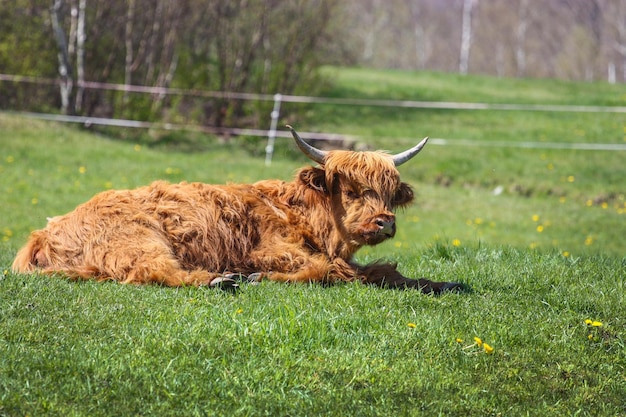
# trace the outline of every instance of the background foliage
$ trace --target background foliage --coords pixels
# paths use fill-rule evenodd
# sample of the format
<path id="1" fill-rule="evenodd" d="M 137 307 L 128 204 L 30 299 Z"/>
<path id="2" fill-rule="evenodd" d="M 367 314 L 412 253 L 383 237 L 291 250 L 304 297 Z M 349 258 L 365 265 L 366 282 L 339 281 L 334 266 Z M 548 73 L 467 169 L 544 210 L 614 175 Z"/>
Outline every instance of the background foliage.
<path id="1" fill-rule="evenodd" d="M 504 0 L 394 1 L 280 0 L 266 1 L 132 0 L 125 2 L 100 0 L 0 1 L 0 73 L 58 79 L 68 95 L 67 103 L 61 103 L 57 84 L 0 83 L 0 108 L 45 111 L 61 108 L 65 113 L 169 122 L 191 122 L 208 126 L 267 127 L 268 104 L 233 100 L 228 96 L 200 97 L 157 94 L 150 95 L 85 88 L 85 81 L 243 93 L 317 94 L 331 79 L 320 78 L 319 65 L 327 64 L 459 72 L 462 11 L 473 4 L 469 29 L 468 72 L 510 77 L 542 77 L 585 80 L 609 79 L 613 82 L 626 81 L 626 7 L 620 0 L 567 0 L 547 3 L 539 0 Z M 67 75 L 59 74 L 59 52 L 66 53 Z M 57 15 L 60 29 L 55 35 L 51 21 Z M 64 39 L 64 48 L 59 46 L 58 36 Z"/>

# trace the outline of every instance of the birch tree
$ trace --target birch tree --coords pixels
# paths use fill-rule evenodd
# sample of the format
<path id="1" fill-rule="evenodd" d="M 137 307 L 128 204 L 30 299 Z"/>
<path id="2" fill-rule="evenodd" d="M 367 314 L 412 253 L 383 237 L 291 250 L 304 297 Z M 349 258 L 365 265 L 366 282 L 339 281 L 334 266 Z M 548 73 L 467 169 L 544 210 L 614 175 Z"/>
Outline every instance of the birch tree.
<path id="1" fill-rule="evenodd" d="M 472 11 L 474 4 L 478 0 L 463 0 L 462 19 L 462 33 L 459 64 L 459 72 L 464 75 L 468 73 L 470 53 L 472 38 Z"/>
<path id="2" fill-rule="evenodd" d="M 63 8 L 63 0 L 55 0 L 50 10 L 51 23 L 59 51 L 58 52 L 58 69 L 61 80 L 60 84 L 61 110 L 64 114 L 74 113 L 74 110 L 70 102 L 70 98 L 73 86 L 73 72 L 70 61 L 67 39 L 61 25 L 60 18 Z"/>

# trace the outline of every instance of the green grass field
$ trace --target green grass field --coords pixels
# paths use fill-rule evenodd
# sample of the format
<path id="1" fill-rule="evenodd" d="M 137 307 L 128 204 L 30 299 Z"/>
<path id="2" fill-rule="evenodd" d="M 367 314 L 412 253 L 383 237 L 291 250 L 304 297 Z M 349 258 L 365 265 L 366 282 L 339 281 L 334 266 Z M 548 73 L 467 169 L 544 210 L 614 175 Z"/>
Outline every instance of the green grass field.
<path id="1" fill-rule="evenodd" d="M 205 137 L 182 138 L 192 144 L 202 140 L 201 152 L 184 152 L 174 143 L 157 145 L 148 137 L 124 142 L 63 125 L 0 115 L 0 408 L 0 416 L 49 415 L 555 415 L 626 416 L 626 168 L 624 152 L 587 151 L 429 145 L 420 156 L 400 169 L 404 180 L 416 186 L 417 204 L 399 214 L 399 231 L 394 241 L 360 251 L 358 258 L 365 263 L 382 257 L 396 260 L 407 275 L 463 281 L 472 287 L 471 292 L 433 297 L 410 291 L 387 291 L 356 284 L 334 286 L 263 284 L 243 287 L 234 295 L 203 288 L 137 287 L 10 273 L 12 258 L 31 230 L 45 226 L 46 217 L 65 213 L 97 192 L 111 188 L 133 188 L 157 179 L 214 182 L 246 182 L 272 177 L 287 179 L 306 162 L 287 141 L 280 142 L 272 166 L 266 167 L 261 156 L 264 140 L 218 144 Z M 488 141 L 626 143 L 626 115 L 390 109 L 323 105 L 292 107 L 298 113 L 289 122 L 302 131 L 340 132 L 360 136 L 371 147 L 400 151 L 422 136 Z M 337 83 L 324 94 L 336 97 L 602 105 L 625 105 L 626 86 L 462 77 L 451 75 L 353 69 L 328 69 Z"/>

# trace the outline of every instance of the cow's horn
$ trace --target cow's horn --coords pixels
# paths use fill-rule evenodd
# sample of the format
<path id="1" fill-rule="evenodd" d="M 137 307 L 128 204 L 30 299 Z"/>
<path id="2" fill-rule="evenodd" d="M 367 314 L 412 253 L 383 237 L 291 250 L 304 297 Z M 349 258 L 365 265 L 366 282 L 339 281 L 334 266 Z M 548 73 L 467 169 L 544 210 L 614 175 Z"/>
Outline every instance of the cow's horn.
<path id="1" fill-rule="evenodd" d="M 311 159 L 323 166 L 327 152 L 317 149 L 306 143 L 290 125 L 286 125 L 287 128 L 289 128 L 296 143 L 301 150 L 306 155 Z"/>
<path id="2" fill-rule="evenodd" d="M 394 163 L 396 167 L 406 162 L 412 158 L 420 152 L 426 144 L 429 138 L 425 137 L 422 141 L 415 146 L 405 151 L 395 155 L 394 154 L 392 158 Z"/>

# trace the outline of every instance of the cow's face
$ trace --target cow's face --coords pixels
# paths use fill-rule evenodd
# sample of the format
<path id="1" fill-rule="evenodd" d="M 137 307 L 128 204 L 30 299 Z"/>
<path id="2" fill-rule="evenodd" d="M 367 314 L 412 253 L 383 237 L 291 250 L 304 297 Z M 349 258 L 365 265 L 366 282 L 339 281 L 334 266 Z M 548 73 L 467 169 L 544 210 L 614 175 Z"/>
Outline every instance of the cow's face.
<path id="1" fill-rule="evenodd" d="M 347 241 L 354 246 L 375 245 L 395 235 L 396 229 L 395 208 L 409 204 L 413 199 L 413 193 L 409 185 L 400 181 L 399 173 L 389 155 L 378 152 L 363 152 L 333 151 L 326 156 L 323 168 L 311 168 L 301 171 L 300 179 L 330 201 L 331 214 L 336 227 Z"/>
<path id="2" fill-rule="evenodd" d="M 407 184 L 401 182 L 396 167 L 408 161 L 420 152 L 427 142 L 428 138 L 424 138 L 420 143 L 405 151 L 395 155 L 377 152 L 323 151 L 315 148 L 303 140 L 291 126 L 287 126 L 290 130 L 299 148 L 311 159 L 320 164 L 321 168 L 310 168 L 300 171 L 299 180 L 318 196 L 318 201 L 324 201 L 330 209 L 335 226 L 345 240 L 355 249 L 363 245 L 374 245 L 394 236 L 396 230 L 394 208 L 409 204 L 413 199 L 413 192 Z"/>

